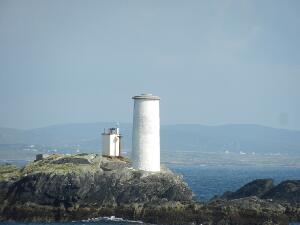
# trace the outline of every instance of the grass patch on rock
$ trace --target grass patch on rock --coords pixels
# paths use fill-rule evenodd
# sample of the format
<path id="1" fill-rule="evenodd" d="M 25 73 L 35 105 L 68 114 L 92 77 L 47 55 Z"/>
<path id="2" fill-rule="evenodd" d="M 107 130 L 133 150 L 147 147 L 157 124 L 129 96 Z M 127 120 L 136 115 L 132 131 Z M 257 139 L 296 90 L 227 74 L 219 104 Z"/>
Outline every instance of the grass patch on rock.
<path id="1" fill-rule="evenodd" d="M 9 165 L 0 165 L 0 181 L 18 177 L 21 175 L 20 169 L 18 168 L 14 165 L 7 164 Z"/>

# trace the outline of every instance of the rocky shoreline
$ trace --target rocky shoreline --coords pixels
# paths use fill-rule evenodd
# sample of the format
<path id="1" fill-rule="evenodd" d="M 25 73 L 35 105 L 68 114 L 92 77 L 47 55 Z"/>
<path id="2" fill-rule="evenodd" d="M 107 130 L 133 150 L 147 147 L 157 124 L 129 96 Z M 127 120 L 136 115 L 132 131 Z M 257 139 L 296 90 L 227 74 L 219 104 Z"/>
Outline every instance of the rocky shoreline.
<path id="1" fill-rule="evenodd" d="M 208 203 L 197 202 L 193 197 L 193 192 L 183 180 L 182 176 L 173 173 L 165 167 L 160 173 L 152 173 L 134 170 L 128 160 L 123 158 L 112 158 L 89 154 L 83 154 L 68 156 L 56 154 L 29 164 L 21 169 L 8 165 L 0 167 L 0 221 L 44 221 L 42 222 L 84 220 L 104 216 L 114 216 L 131 220 L 136 220 L 156 224 L 212 224 L 225 225 L 234 224 L 238 225 L 263 224 L 287 224 L 292 221 L 300 221 L 300 181 L 286 181 L 276 186 L 271 179 L 253 181 L 235 192 L 225 193 L 221 196 L 217 196 Z"/>

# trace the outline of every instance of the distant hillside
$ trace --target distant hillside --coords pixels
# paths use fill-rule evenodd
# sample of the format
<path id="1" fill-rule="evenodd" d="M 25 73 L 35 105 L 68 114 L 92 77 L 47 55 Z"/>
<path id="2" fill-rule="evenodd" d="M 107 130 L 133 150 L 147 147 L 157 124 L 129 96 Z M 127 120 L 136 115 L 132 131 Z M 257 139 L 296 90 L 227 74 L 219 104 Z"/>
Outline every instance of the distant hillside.
<path id="1" fill-rule="evenodd" d="M 300 154 L 300 131 L 284 130 L 255 125 L 233 125 L 213 126 L 191 125 L 163 125 L 161 128 L 161 145 L 162 151 L 167 152 L 176 150 L 187 151 L 212 152 L 226 152 L 224 151 L 239 153 L 270 153 L 293 154 Z M 101 147 L 101 134 L 104 128 L 114 126 L 114 123 L 102 123 L 66 124 L 52 126 L 29 130 L 21 130 L 5 128 L 0 128 L 0 153 L 9 150 L 21 150 L 21 148 L 37 148 L 37 152 L 44 149 L 79 149 L 82 151 L 98 151 Z M 126 152 L 131 148 L 131 124 L 127 123 L 121 123 L 120 127 L 123 137 L 123 145 Z M 35 145 L 38 147 L 31 147 Z"/>
<path id="2" fill-rule="evenodd" d="M 167 126 L 162 126 L 161 130 L 162 136 L 162 148 L 171 148 L 192 150 L 196 150 L 204 152 L 221 152 L 228 151 L 232 152 L 261 153 L 279 153 L 300 154 L 300 131 L 278 129 L 256 125 L 234 125 L 212 126 L 190 125 L 171 125 Z"/>
<path id="3" fill-rule="evenodd" d="M 19 129 L 5 128 L 1 128 L 0 126 L 0 144 L 12 144 L 23 143 L 25 134 L 29 131 L 17 130 Z"/>

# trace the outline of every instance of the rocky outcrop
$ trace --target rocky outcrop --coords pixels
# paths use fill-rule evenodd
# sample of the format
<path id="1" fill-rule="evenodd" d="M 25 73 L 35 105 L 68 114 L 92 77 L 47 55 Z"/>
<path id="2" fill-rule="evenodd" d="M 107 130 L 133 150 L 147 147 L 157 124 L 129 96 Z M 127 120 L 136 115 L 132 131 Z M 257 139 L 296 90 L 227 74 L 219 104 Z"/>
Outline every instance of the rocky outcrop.
<path id="1" fill-rule="evenodd" d="M 279 204 L 285 209 L 284 214 L 288 217 L 290 221 L 300 221 L 300 180 L 290 180 L 284 181 L 275 186 L 273 179 L 257 179 L 245 185 L 239 189 L 235 192 L 226 192 L 221 196 L 217 196 L 212 199 L 212 201 L 219 199 L 234 201 L 239 201 L 244 202 L 245 199 L 250 198 L 260 198 L 260 201 L 268 202 L 273 204 L 271 205 Z"/>
<path id="2" fill-rule="evenodd" d="M 12 183 L 7 183 L 8 192 L 7 193 L 6 203 L 8 206 L 17 203 L 26 203 L 30 202 L 42 205 L 49 205 L 71 207 L 76 204 L 81 206 L 88 205 L 94 205 L 101 206 L 106 204 L 111 205 L 117 205 L 123 203 L 131 203 L 148 202 L 163 199 L 170 201 L 188 201 L 192 199 L 192 192 L 184 181 L 183 183 L 182 177 L 174 174 L 170 171 L 165 169 L 160 173 L 150 173 L 132 169 L 129 163 L 123 159 L 95 156 L 91 159 L 82 156 L 68 157 L 56 155 L 41 161 L 34 162 L 25 167 L 21 173 L 19 179 Z M 6 183 L 1 182 L 3 186 Z"/>
<path id="3" fill-rule="evenodd" d="M 229 200 L 242 198 L 254 196 L 264 199 L 279 202 L 281 203 L 300 204 L 300 180 L 290 180 L 284 181 L 275 186 L 273 179 L 257 179 L 245 185 L 236 191 L 234 192 L 225 192 L 222 196 L 218 197 L 214 197 L 214 199 L 225 199 Z"/>
<path id="4" fill-rule="evenodd" d="M 272 179 L 257 179 L 245 185 L 236 191 L 234 192 L 227 192 L 222 195 L 221 198 L 226 199 L 235 199 L 248 197 L 253 196 L 259 197 L 259 198 L 263 196 L 274 187 L 274 183 Z"/>
<path id="5" fill-rule="evenodd" d="M 288 180 L 282 182 L 267 192 L 262 196 L 262 198 L 267 199 L 271 199 L 275 201 L 285 202 L 292 203 L 296 203 L 300 204 L 300 180 Z"/>
<path id="6" fill-rule="evenodd" d="M 269 181 L 255 182 L 241 189 L 238 196 L 243 198 L 229 200 L 219 199 L 206 203 L 196 202 L 193 198 L 193 193 L 180 175 L 175 174 L 163 167 L 160 173 L 152 173 L 133 169 L 128 159 L 104 157 L 89 154 L 83 154 L 74 156 L 52 155 L 46 158 L 29 164 L 24 169 L 19 169 L 9 166 L 0 167 L 0 221 L 12 220 L 25 221 L 71 221 L 104 216 L 114 216 L 132 220 L 140 220 L 151 223 L 160 224 L 213 224 L 223 225 L 236 224 L 240 225 L 263 224 L 287 224 L 291 216 L 295 212 L 295 208 L 255 197 L 245 197 L 249 195 L 263 195 L 274 184 Z"/>

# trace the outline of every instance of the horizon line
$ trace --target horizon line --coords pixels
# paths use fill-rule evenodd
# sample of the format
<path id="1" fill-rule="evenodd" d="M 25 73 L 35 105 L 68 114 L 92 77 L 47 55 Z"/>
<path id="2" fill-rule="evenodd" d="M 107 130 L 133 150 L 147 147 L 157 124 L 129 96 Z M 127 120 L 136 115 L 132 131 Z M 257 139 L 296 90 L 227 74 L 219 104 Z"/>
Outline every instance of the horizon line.
<path id="1" fill-rule="evenodd" d="M 255 123 L 229 123 L 211 124 L 199 123 L 195 122 L 197 123 L 162 123 L 161 126 L 181 126 L 185 125 L 198 126 L 212 127 L 233 126 L 255 126 L 267 128 L 282 130 L 295 131 L 300 131 L 300 129 L 286 128 L 279 127 L 275 127 L 267 125 Z M 4 126 L 0 126 L 0 129 L 7 129 L 25 131 L 40 129 L 59 126 L 74 125 L 82 125 L 102 123 L 112 124 L 116 123 L 121 124 L 132 124 L 132 122 L 122 122 L 100 121 L 96 121 L 94 122 L 68 122 L 58 123 L 41 126 L 29 128 L 17 128 Z"/>

